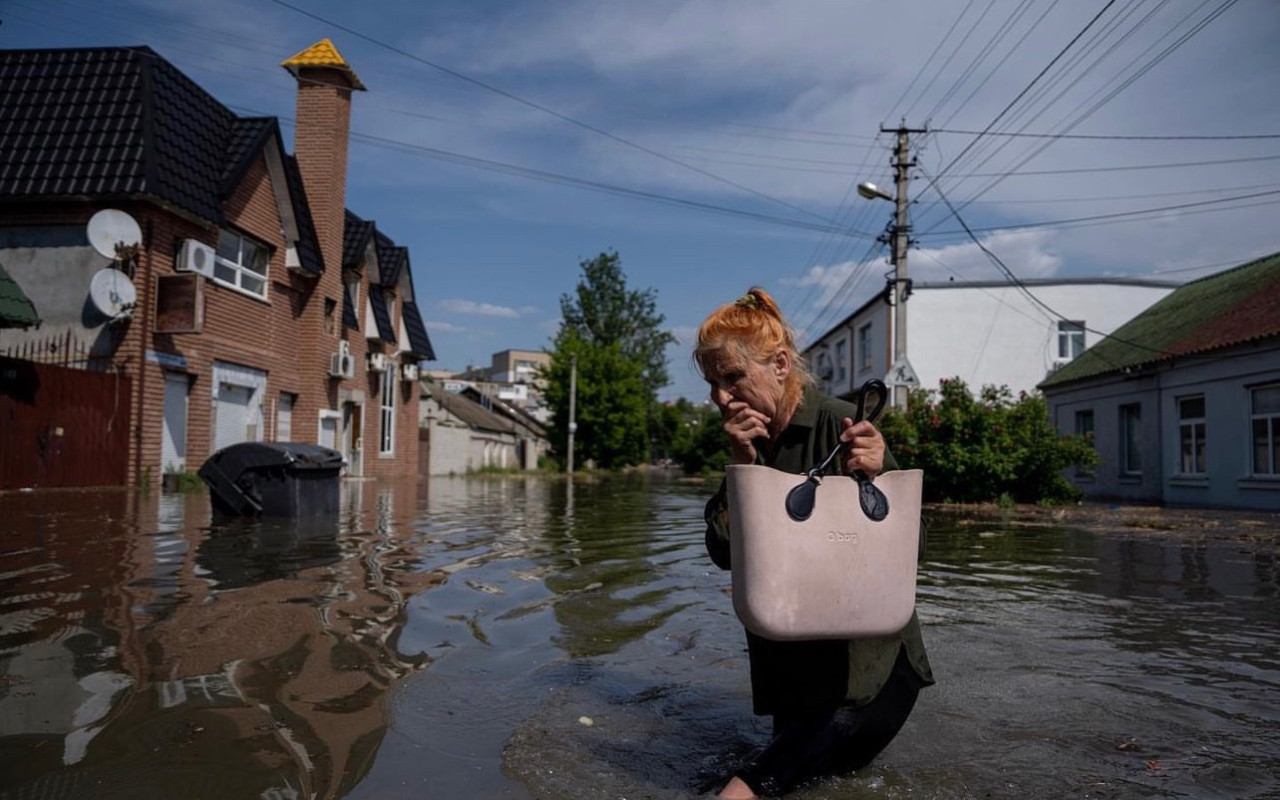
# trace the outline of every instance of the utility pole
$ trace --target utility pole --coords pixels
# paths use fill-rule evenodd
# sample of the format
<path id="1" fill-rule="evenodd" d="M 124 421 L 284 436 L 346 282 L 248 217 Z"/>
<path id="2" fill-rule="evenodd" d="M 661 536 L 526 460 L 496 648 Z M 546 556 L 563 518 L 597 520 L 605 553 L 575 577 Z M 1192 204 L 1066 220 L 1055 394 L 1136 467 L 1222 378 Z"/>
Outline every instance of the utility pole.
<path id="1" fill-rule="evenodd" d="M 858 187 L 860 195 L 870 198 L 875 197 L 895 202 L 895 214 L 885 236 L 891 247 L 890 263 L 894 266 L 894 276 L 889 283 L 887 295 L 893 313 L 894 362 L 889 371 L 886 382 L 893 387 L 892 405 L 902 409 L 906 409 L 908 389 L 919 382 L 907 359 L 907 323 L 906 304 L 911 292 L 911 283 L 907 270 L 907 256 L 910 243 L 910 225 L 908 215 L 910 169 L 916 165 L 910 156 L 909 135 L 927 133 L 927 128 L 909 128 L 902 124 L 895 128 L 880 127 L 881 132 L 894 133 L 897 138 L 892 162 L 895 172 L 895 193 L 893 197 L 871 184 L 863 184 Z"/>
<path id="2" fill-rule="evenodd" d="M 567 472 L 571 477 L 574 472 L 574 447 L 576 428 L 576 377 L 577 357 L 576 353 L 571 356 L 571 369 L 569 411 L 568 432 Z"/>

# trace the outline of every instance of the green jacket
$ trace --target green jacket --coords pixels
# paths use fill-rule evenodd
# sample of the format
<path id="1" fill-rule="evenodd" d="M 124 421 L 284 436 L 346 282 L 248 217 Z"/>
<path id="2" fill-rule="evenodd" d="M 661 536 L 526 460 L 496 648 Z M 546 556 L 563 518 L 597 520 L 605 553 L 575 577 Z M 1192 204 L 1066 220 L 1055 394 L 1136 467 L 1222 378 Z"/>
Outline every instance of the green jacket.
<path id="1" fill-rule="evenodd" d="M 904 648 L 912 668 L 926 686 L 934 682 L 917 617 L 914 613 L 906 627 L 895 635 L 871 639 L 783 642 L 768 640 L 747 631 L 754 712 L 760 715 L 791 711 L 814 710 L 843 705 L 861 706 L 871 701 L 888 680 L 899 651 Z M 757 463 L 800 475 L 824 459 L 837 444 L 843 417 L 856 418 L 856 405 L 821 395 L 814 387 L 808 387 L 790 425 L 782 432 L 772 459 L 758 453 Z M 726 488 L 724 482 L 708 503 L 704 514 L 707 522 L 706 545 L 712 560 L 723 569 L 731 569 Z M 886 452 L 885 471 L 898 468 L 891 455 Z"/>

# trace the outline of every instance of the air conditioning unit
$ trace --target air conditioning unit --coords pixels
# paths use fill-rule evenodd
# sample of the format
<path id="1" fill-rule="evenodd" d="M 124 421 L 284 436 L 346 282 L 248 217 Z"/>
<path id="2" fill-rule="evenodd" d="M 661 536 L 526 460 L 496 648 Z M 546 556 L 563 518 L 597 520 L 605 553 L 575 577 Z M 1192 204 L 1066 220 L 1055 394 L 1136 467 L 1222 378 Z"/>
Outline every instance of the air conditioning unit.
<path id="1" fill-rule="evenodd" d="M 410 363 L 401 365 L 401 377 L 403 381 L 410 382 L 415 382 L 419 380 L 419 368 L 417 364 Z"/>
<path id="2" fill-rule="evenodd" d="M 182 243 L 175 268 L 179 271 L 194 272 L 209 277 L 213 277 L 216 251 L 213 247 L 194 239 L 185 239 Z"/>
<path id="3" fill-rule="evenodd" d="M 387 371 L 388 366 L 388 359 L 386 355 L 379 353 L 368 353 L 368 367 L 370 371 L 379 373 Z"/>
<path id="4" fill-rule="evenodd" d="M 349 344 L 345 341 L 340 341 L 338 351 L 331 355 L 330 376 L 334 378 L 355 378 L 355 362 L 349 351 Z"/>

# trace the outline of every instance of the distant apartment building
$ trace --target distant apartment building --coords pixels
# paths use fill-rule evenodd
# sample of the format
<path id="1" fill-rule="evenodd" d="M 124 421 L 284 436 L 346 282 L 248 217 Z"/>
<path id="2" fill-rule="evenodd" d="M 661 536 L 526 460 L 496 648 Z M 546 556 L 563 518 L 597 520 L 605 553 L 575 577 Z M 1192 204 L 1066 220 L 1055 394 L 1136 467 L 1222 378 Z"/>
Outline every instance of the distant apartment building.
<path id="1" fill-rule="evenodd" d="M 491 367 L 488 376 L 489 380 L 497 383 L 542 385 L 538 372 L 550 366 L 550 354 L 542 351 L 534 351 L 510 349 L 493 354 Z"/>

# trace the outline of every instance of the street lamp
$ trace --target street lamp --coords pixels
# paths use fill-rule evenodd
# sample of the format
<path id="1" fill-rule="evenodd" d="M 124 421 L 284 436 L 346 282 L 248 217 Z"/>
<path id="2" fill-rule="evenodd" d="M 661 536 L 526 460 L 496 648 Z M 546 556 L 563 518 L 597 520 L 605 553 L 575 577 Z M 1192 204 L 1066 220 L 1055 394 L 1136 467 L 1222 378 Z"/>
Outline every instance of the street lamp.
<path id="1" fill-rule="evenodd" d="M 882 199 L 893 203 L 894 199 L 889 193 L 870 182 L 863 182 L 857 185 L 857 193 L 865 199 Z"/>

